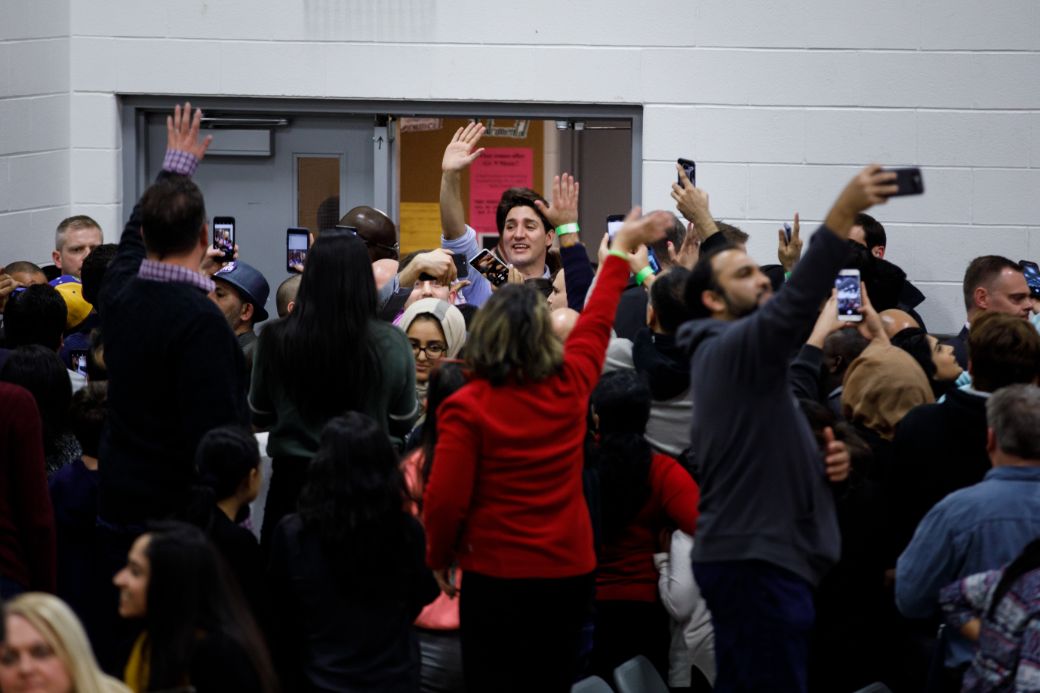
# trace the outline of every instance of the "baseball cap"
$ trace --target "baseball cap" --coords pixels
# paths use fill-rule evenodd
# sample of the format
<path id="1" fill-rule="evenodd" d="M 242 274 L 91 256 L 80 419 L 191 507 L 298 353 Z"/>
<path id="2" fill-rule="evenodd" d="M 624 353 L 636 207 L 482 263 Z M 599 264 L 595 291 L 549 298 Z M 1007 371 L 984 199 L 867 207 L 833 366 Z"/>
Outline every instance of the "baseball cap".
<path id="1" fill-rule="evenodd" d="M 267 281 L 257 269 L 241 261 L 232 261 L 223 266 L 213 277 L 232 285 L 246 297 L 247 301 L 254 305 L 255 322 L 262 322 L 268 319 L 268 313 L 264 307 L 269 295 L 269 286 Z"/>
<path id="2" fill-rule="evenodd" d="M 55 288 L 65 301 L 67 308 L 66 330 L 76 327 L 86 319 L 93 309 L 92 304 L 88 303 L 83 296 L 81 280 L 71 275 L 62 275 L 48 283 Z"/>

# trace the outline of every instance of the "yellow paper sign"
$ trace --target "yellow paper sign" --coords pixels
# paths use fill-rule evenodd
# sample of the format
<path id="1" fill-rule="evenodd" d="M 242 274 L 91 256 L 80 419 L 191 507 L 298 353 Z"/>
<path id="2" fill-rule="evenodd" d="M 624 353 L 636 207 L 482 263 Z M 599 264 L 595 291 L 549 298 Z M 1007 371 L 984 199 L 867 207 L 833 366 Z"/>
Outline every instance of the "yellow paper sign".
<path id="1" fill-rule="evenodd" d="M 441 228 L 439 204 L 435 202 L 400 202 L 400 251 L 402 256 L 416 250 L 426 250 L 440 247 Z"/>

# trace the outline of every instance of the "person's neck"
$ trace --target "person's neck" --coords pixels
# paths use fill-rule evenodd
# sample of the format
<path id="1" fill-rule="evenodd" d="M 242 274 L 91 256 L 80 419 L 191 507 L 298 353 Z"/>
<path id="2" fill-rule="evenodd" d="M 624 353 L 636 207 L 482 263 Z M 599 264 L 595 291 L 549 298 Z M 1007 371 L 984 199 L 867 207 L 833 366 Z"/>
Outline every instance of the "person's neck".
<path id="1" fill-rule="evenodd" d="M 217 502 L 218 508 L 226 515 L 231 522 L 235 522 L 242 505 L 241 501 L 237 497 L 234 496 Z"/>
<path id="2" fill-rule="evenodd" d="M 201 259 L 197 253 L 161 256 L 155 253 L 148 252 L 145 257 L 149 260 L 182 267 L 191 271 L 199 272 L 201 264 Z"/>
<path id="3" fill-rule="evenodd" d="M 233 331 L 236 337 L 241 336 L 252 331 L 252 326 L 248 323 L 242 323 L 235 327 Z"/>
<path id="4" fill-rule="evenodd" d="M 1034 460 L 1026 459 L 1016 455 L 1010 454 L 998 448 L 991 453 L 991 462 L 994 468 L 1005 467 L 1040 467 L 1040 460 Z"/>
<path id="5" fill-rule="evenodd" d="M 514 266 L 523 276 L 525 280 L 529 279 L 544 278 L 545 270 L 544 258 L 540 261 L 535 261 L 528 265 L 522 267 L 514 265 Z"/>
<path id="6" fill-rule="evenodd" d="M 84 454 L 82 454 L 81 459 L 84 465 L 88 470 L 92 471 L 96 471 L 98 468 L 98 458 Z"/>

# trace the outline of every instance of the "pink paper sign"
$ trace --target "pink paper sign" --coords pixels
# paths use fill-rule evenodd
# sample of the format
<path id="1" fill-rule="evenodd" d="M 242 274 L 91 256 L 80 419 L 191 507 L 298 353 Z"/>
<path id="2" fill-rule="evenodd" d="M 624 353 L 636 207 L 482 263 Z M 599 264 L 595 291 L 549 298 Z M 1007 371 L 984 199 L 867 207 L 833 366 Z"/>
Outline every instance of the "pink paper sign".
<path id="1" fill-rule="evenodd" d="M 469 223 L 477 232 L 498 233 L 495 217 L 497 206 L 503 191 L 512 187 L 533 187 L 533 157 L 531 148 L 489 148 L 470 165 L 470 186 Z"/>

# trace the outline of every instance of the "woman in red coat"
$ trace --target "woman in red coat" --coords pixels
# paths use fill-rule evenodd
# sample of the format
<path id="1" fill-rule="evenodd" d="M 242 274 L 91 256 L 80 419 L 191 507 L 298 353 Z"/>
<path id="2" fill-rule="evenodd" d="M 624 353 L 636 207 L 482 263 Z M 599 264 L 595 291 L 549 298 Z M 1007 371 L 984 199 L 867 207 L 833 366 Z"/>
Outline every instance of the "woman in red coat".
<path id="1" fill-rule="evenodd" d="M 574 679 L 581 628 L 592 598 L 595 560 L 592 530 L 582 484 L 588 398 L 599 378 L 620 293 L 628 282 L 633 251 L 662 237 L 674 221 L 668 213 L 655 213 L 641 219 L 634 209 L 615 237 L 585 309 L 564 346 L 552 333 L 545 297 L 522 285 L 505 285 L 478 311 L 465 349 L 474 378 L 439 408 L 439 435 L 432 472 L 423 501 L 428 543 L 427 559 L 445 593 L 455 592 L 449 573 L 455 562 L 467 573 L 460 605 L 463 662 L 468 690 L 568 691 Z"/>

